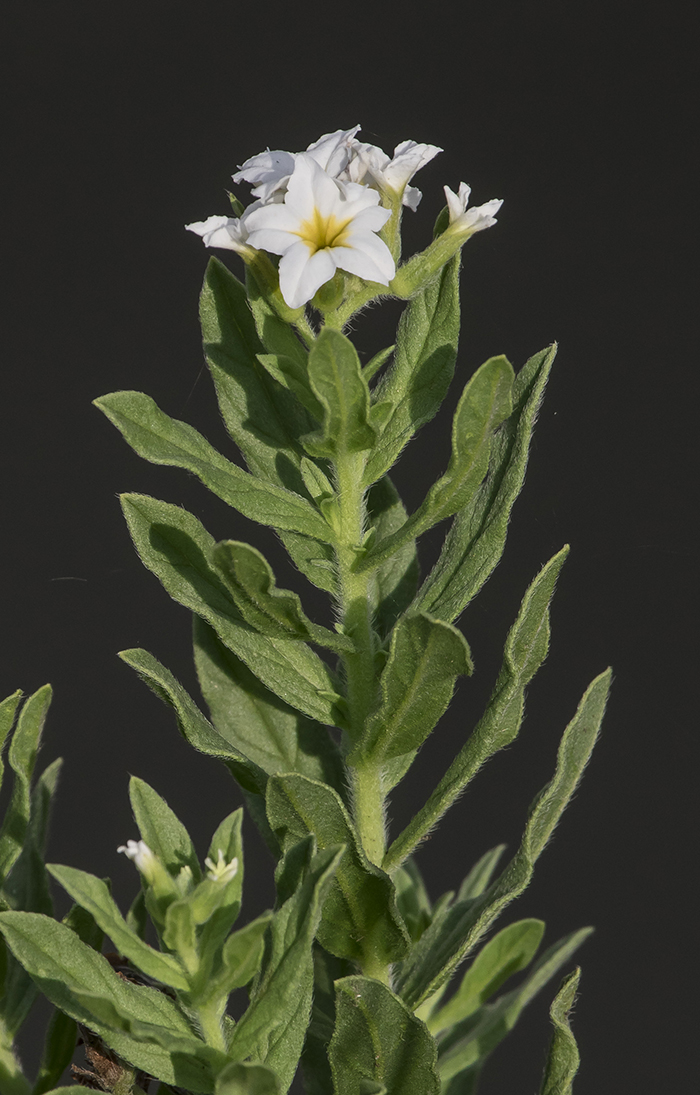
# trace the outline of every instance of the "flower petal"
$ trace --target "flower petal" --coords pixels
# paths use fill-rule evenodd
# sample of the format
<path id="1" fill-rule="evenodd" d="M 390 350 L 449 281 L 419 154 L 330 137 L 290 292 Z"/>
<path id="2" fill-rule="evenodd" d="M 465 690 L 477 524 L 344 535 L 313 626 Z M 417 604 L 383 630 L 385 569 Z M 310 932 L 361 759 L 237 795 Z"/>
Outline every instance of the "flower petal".
<path id="1" fill-rule="evenodd" d="M 279 268 L 280 289 L 285 302 L 292 308 L 300 307 L 307 303 L 324 283 L 332 278 L 336 269 L 336 264 L 331 256 L 330 249 L 319 250 L 313 255 L 305 242 L 299 241 L 286 252 L 280 261 Z"/>

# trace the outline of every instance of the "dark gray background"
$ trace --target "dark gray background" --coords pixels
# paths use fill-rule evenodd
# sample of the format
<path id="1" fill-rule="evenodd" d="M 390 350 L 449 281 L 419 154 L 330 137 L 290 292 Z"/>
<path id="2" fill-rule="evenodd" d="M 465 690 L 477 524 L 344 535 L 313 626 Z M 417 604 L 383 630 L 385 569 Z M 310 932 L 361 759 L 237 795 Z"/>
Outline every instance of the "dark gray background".
<path id="1" fill-rule="evenodd" d="M 696 1073 L 689 963 L 697 913 L 684 880 L 692 856 L 697 754 L 689 645 L 694 623 L 694 475 L 697 336 L 691 340 L 688 215 L 692 212 L 689 26 L 643 2 L 426 4 L 423 12 L 393 3 L 246 5 L 216 1 L 23 2 L 5 6 L 9 122 L 5 137 L 3 428 L 2 694 L 51 682 L 56 691 L 41 759 L 66 758 L 50 857 L 112 878 L 123 906 L 136 888 L 133 869 L 114 849 L 136 833 L 126 797 L 129 772 L 149 780 L 182 816 L 202 853 L 219 819 L 241 801 L 225 772 L 181 743 L 170 715 L 114 655 L 124 647 L 145 646 L 195 692 L 187 612 L 172 603 L 135 557 L 114 496 L 123 489 L 147 492 L 192 509 L 216 537 L 250 537 L 278 561 L 273 535 L 239 518 L 183 472 L 145 465 L 90 403 L 107 390 L 141 388 L 231 454 L 201 361 L 196 298 L 208 255 L 183 224 L 227 209 L 224 191 L 237 164 L 265 147 L 299 150 L 326 131 L 363 123 L 362 137 L 389 150 L 407 137 L 446 149 L 416 180 L 425 194 L 417 215 L 406 213 L 407 250 L 425 245 L 446 184 L 471 183 L 475 203 L 504 197 L 498 226 L 467 244 L 463 276 L 464 322 L 457 381 L 448 407 L 405 455 L 395 476 L 411 508 L 448 459 L 450 411 L 463 380 L 489 355 L 505 351 L 516 366 L 556 337 L 561 346 L 503 562 L 462 622 L 478 665 L 392 804 L 393 832 L 426 795 L 478 716 L 498 668 L 502 643 L 528 581 L 564 541 L 573 544 L 553 608 L 553 651 L 530 692 L 521 739 L 488 767 L 419 855 L 433 897 L 458 883 L 476 856 L 501 839 L 516 846 L 528 803 L 551 774 L 556 742 L 589 679 L 612 662 L 616 677 L 601 744 L 529 891 L 505 918 L 541 915 L 551 940 L 585 923 L 598 928 L 580 956 L 584 969 L 574 1024 L 584 1057 L 576 1095 L 689 1090 Z M 537 1090 L 546 1042 L 548 989 L 485 1073 L 484 1094 L 529 1095 Z M 271 863 L 247 822 L 247 915 L 271 901 Z M 356 335 L 366 353 L 386 344 L 399 311 L 390 305 L 363 316 Z M 427 566 L 440 540 L 435 534 L 421 551 Z M 296 582 L 279 562 L 280 583 Z"/>

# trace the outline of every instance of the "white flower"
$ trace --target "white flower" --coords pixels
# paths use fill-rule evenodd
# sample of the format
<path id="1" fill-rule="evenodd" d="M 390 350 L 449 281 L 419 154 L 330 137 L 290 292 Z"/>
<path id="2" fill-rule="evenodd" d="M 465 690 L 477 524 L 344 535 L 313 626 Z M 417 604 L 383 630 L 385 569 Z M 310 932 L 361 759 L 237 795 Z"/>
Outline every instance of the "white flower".
<path id="1" fill-rule="evenodd" d="M 249 245 L 281 256 L 279 267 L 280 290 L 285 301 L 291 308 L 302 307 L 339 269 L 387 286 L 395 274 L 395 264 L 386 245 L 376 234 L 390 217 L 390 210 L 379 206 L 380 196 L 376 191 L 353 183 L 335 182 L 319 165 L 310 153 L 299 153 L 282 202 L 259 206 L 245 214 Z"/>
<path id="2" fill-rule="evenodd" d="M 252 192 L 261 202 L 268 202 L 276 193 L 285 189 L 294 169 L 298 154 L 278 150 L 274 151 L 269 150 L 248 159 L 233 177 L 234 183 L 245 181 L 254 185 Z M 308 146 L 307 152 L 327 173 L 336 179 L 346 168 L 350 159 L 355 135 L 360 129 L 359 125 L 347 131 L 340 130 L 324 135 L 317 141 Z"/>
<path id="3" fill-rule="evenodd" d="M 202 237 L 205 246 L 231 249 L 243 254 L 251 251 L 246 242 L 247 234 L 243 218 L 234 218 L 223 216 L 213 215 L 201 222 L 194 222 L 185 226 L 190 231 Z"/>
<path id="4" fill-rule="evenodd" d="M 436 146 L 418 143 L 408 140 L 396 146 L 392 159 L 377 146 L 354 141 L 355 157 L 349 164 L 348 175 L 354 181 L 374 185 L 381 190 L 389 190 L 402 196 L 402 204 L 415 211 L 423 195 L 418 189 L 407 185 L 412 177 L 438 154 L 442 149 Z"/>
<path id="5" fill-rule="evenodd" d="M 126 845 L 118 846 L 117 853 L 124 853 L 128 858 L 134 862 L 138 870 L 143 874 L 148 876 L 151 873 L 156 860 L 155 855 L 143 840 L 136 841 L 132 840 L 128 840 Z"/>
<path id="6" fill-rule="evenodd" d="M 235 856 L 229 863 L 225 862 L 223 851 L 219 848 L 217 861 L 216 865 L 209 856 L 205 860 L 205 865 L 208 869 L 207 875 L 208 879 L 214 882 L 227 883 L 237 874 L 238 868 L 238 860 Z"/>
<path id="7" fill-rule="evenodd" d="M 472 189 L 465 183 L 461 181 L 458 194 L 454 193 L 449 187 L 445 186 L 444 190 L 450 218 L 449 230 L 469 235 L 492 226 L 496 223 L 495 215 L 503 204 L 502 200 L 493 199 L 480 206 L 467 210 L 468 200 Z"/>

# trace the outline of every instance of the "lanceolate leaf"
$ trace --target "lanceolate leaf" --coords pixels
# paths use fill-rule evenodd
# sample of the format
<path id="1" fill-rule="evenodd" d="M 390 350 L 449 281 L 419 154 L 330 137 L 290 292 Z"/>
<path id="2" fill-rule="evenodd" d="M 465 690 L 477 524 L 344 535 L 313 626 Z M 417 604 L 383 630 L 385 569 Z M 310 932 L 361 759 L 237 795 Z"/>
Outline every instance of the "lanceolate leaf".
<path id="1" fill-rule="evenodd" d="M 513 388 L 513 411 L 494 435 L 487 475 L 479 490 L 455 518 L 437 563 L 422 586 L 414 603 L 415 607 L 441 619 L 453 621 L 479 591 L 493 571 L 503 552 L 511 510 L 523 484 L 530 442 L 542 397 L 556 352 L 556 344 L 533 356 L 516 376 Z"/>
<path id="2" fill-rule="evenodd" d="M 23 694 L 18 690 L 0 703 L 0 787 L 2 784 L 2 778 L 4 770 L 4 766 L 1 754 L 6 739 L 14 724 L 15 715 Z"/>
<path id="3" fill-rule="evenodd" d="M 358 571 L 379 564 L 410 539 L 419 536 L 437 523 L 449 517 L 468 504 L 479 487 L 487 472 L 493 434 L 512 410 L 511 391 L 513 380 L 513 370 L 506 358 L 501 356 L 489 359 L 478 369 L 465 388 L 458 404 L 453 421 L 452 438 L 452 455 L 446 472 L 430 489 L 424 501 L 419 508 L 397 532 L 371 551 L 357 566 Z"/>
<path id="4" fill-rule="evenodd" d="M 253 474 L 299 492 L 301 481 L 298 470 L 302 452 L 295 438 L 313 428 L 313 421 L 294 396 L 270 377 L 256 357 L 266 350 L 291 356 L 304 350 L 287 326 L 268 313 L 261 323 L 268 329 L 284 327 L 284 349 L 263 345 L 255 328 L 254 314 L 259 319 L 260 308 L 267 308 L 258 295 L 249 302 L 244 287 L 218 259 L 210 258 L 200 300 L 200 313 L 206 358 L 215 384 L 220 409 L 227 428 Z"/>
<path id="5" fill-rule="evenodd" d="M 326 728 L 296 711 L 263 685 L 241 661 L 218 640 L 213 630 L 201 620 L 195 618 L 194 629 L 195 663 L 201 689 L 218 733 L 241 750 L 261 770 L 267 773 L 296 772 L 331 785 L 343 796 L 346 792 L 346 772 L 339 750 Z"/>
<path id="6" fill-rule="evenodd" d="M 216 1086 L 216 1095 L 280 1095 L 279 1079 L 273 1071 L 265 1066 L 248 1062 L 236 1062 L 226 1066 L 217 1077 Z"/>
<path id="7" fill-rule="evenodd" d="M 571 1095 L 573 1080 L 578 1070 L 579 1062 L 579 1052 L 569 1024 L 569 1015 L 574 1003 L 581 971 L 579 967 L 564 979 L 549 1011 L 554 1030 L 542 1084 L 540 1095 Z"/>
<path id="8" fill-rule="evenodd" d="M 462 634 L 454 627 L 424 616 L 404 615 L 394 628 L 388 660 L 381 678 L 381 706 L 368 722 L 365 733 L 353 753 L 380 762 L 414 752 L 419 748 L 444 712 L 451 699 L 457 676 L 470 673 L 473 669 L 469 648 Z"/>
<path id="9" fill-rule="evenodd" d="M 271 777 L 268 783 L 267 798 L 268 820 L 284 848 L 288 849 L 310 833 L 314 835 L 320 849 L 344 844 L 346 852 L 338 867 L 327 898 L 318 935 L 319 941 L 330 953 L 339 957 L 360 960 L 365 956 L 365 947 L 388 963 L 400 959 L 406 951 L 407 937 L 397 910 L 393 884 L 387 875 L 368 861 L 362 850 L 354 826 L 339 796 L 329 787 L 298 775 L 287 774 Z"/>
<path id="10" fill-rule="evenodd" d="M 526 1006 L 531 1002 L 548 981 L 559 971 L 591 933 L 592 929 L 586 928 L 565 937 L 548 950 L 537 963 L 519 987 L 503 995 L 485 1007 L 470 1020 L 458 1025 L 446 1034 L 440 1042 L 439 1059 L 439 1071 L 444 1084 L 468 1068 L 482 1066 L 485 1060 L 515 1025 Z"/>
<path id="11" fill-rule="evenodd" d="M 116 1007 L 121 1015 L 129 1015 L 133 1022 L 154 1025 L 204 1049 L 204 1044 L 197 1041 L 187 1020 L 174 1002 L 161 992 L 146 986 L 138 986 L 119 978 L 105 958 L 80 941 L 68 927 L 40 914 L 16 912 L 0 913 L 0 928 L 15 956 L 20 960 L 41 990 L 53 1004 L 103 1037 L 109 1046 L 130 1063 L 169 1084 L 176 1084 L 197 1092 L 212 1092 L 213 1084 L 210 1069 L 201 1061 L 177 1051 L 172 1052 L 158 1045 L 139 1042 L 135 1037 L 117 1032 L 97 1016 L 87 1001 L 92 996 Z"/>
<path id="12" fill-rule="evenodd" d="M 362 976 L 350 976 L 336 982 L 336 1025 L 329 1051 L 336 1095 L 364 1095 L 369 1091 L 385 1090 L 390 1095 L 438 1095 L 441 1089 L 436 1067 L 436 1047 L 425 1026 L 388 987 L 377 981 Z M 367 1087 L 367 1081 L 374 1081 L 379 1087 Z"/>
<path id="13" fill-rule="evenodd" d="M 0 883 L 5 879 L 21 852 L 30 818 L 31 797 L 30 786 L 39 742 L 52 694 L 50 685 L 41 688 L 26 700 L 22 708 L 9 746 L 8 757 L 10 766 L 14 773 L 14 783 L 12 795 L 0 833 Z M 8 716 L 14 713 L 13 703 L 9 703 L 5 709 L 5 722 L 12 724 Z"/>
<path id="14" fill-rule="evenodd" d="M 311 387 L 323 411 L 322 431 L 303 438 L 304 447 L 314 456 L 334 457 L 339 454 L 360 452 L 373 446 L 376 434 L 369 421 L 370 400 L 368 387 L 354 346 L 342 333 L 326 327 L 322 331 L 309 354 L 308 373 Z"/>
<path id="15" fill-rule="evenodd" d="M 251 280 L 248 299 L 244 287 L 222 263 L 213 257 L 208 265 L 200 302 L 200 312 L 206 358 L 215 384 L 221 412 L 228 430 L 253 474 L 302 495 L 304 489 L 299 467 L 303 451 L 296 439 L 314 428 L 314 420 L 291 393 L 269 376 L 256 357 L 265 350 L 303 361 L 307 354 L 290 328 L 272 312 Z M 317 586 L 332 593 L 334 586 L 332 553 L 328 545 L 298 533 L 280 530 L 280 535 L 298 568 Z M 256 332 L 256 322 L 263 339 Z"/>
<path id="16" fill-rule="evenodd" d="M 506 640 L 503 664 L 487 708 L 476 727 L 426 803 L 416 814 L 388 851 L 386 860 L 387 870 L 396 865 L 410 852 L 452 804 L 489 757 L 513 741 L 519 731 L 523 716 L 525 689 L 546 656 L 549 644 L 549 607 L 558 575 L 568 552 L 566 546 L 547 563 L 526 592 L 519 614 Z"/>
<path id="17" fill-rule="evenodd" d="M 132 810 L 142 838 L 171 874 L 177 875 L 183 867 L 188 867 L 192 873 L 195 883 L 201 876 L 199 862 L 191 840 L 184 826 L 161 796 L 143 780 L 132 776 L 129 785 L 129 793 Z"/>
<path id="18" fill-rule="evenodd" d="M 261 973 L 252 991 L 250 1006 L 234 1029 L 228 1051 L 234 1060 L 251 1059 L 266 1065 L 279 1075 L 281 1092 L 287 1092 L 296 1071 L 310 1015 L 313 984 L 312 944 L 328 888 L 343 851 L 336 848 L 321 852 L 309 861 L 313 840 L 309 838 L 279 865 L 277 876 L 280 903 L 269 926 L 266 952 Z"/>
<path id="19" fill-rule="evenodd" d="M 314 623 L 304 613 L 299 596 L 291 591 L 278 589 L 272 569 L 262 553 L 247 543 L 229 540 L 216 544 L 213 555 L 214 566 L 223 579 L 244 619 L 260 633 L 272 637 L 306 640 L 338 652 L 354 652 L 355 648 L 351 639 Z"/>
<path id="20" fill-rule="evenodd" d="M 120 652 L 119 656 L 137 672 L 139 676 L 157 696 L 174 709 L 180 731 L 185 739 L 202 753 L 220 758 L 225 761 L 240 784 L 251 793 L 263 794 L 266 781 L 265 773 L 207 720 L 184 689 L 168 670 L 146 651 L 137 648 Z"/>
<path id="21" fill-rule="evenodd" d="M 597 738 L 610 686 L 611 674 L 609 669 L 593 681 L 585 693 L 574 717 L 564 732 L 559 748 L 556 769 L 552 779 L 536 798 L 531 807 L 520 847 L 502 873 L 477 900 L 458 901 L 436 927 L 434 923 L 424 934 L 405 962 L 400 978 L 399 992 L 409 1005 L 414 1007 L 430 996 L 443 984 L 507 905 L 524 891 L 531 879 L 535 864 L 577 786 Z"/>
<path id="22" fill-rule="evenodd" d="M 459 332 L 459 257 L 455 256 L 443 269 L 439 277 L 411 300 L 404 311 L 399 324 L 394 362 L 378 383 L 374 396 L 376 402 L 388 400 L 394 405 L 394 412 L 368 462 L 365 477 L 367 485 L 379 479 L 395 462 L 401 451 L 418 429 L 433 418 L 446 395 L 454 372 Z"/>
<path id="23" fill-rule="evenodd" d="M 180 964 L 170 955 L 157 951 L 141 940 L 126 924 L 104 881 L 86 872 L 57 864 L 53 864 L 48 867 L 50 873 L 63 887 L 73 900 L 92 915 L 98 925 L 112 940 L 116 949 L 130 959 L 137 968 L 147 975 L 176 989 L 187 990 L 188 980 Z"/>
<path id="24" fill-rule="evenodd" d="M 213 627 L 224 644 L 236 653 L 261 680 L 284 700 L 313 718 L 330 725 L 336 725 L 339 715 L 335 705 L 338 699 L 335 682 L 325 664 L 305 644 L 293 640 L 270 638 L 257 634 L 246 624 L 211 562 L 214 541 L 196 518 L 183 509 L 140 495 L 123 495 L 122 504 L 134 543 L 144 564 L 157 575 L 172 598 L 193 611 Z"/>
<path id="25" fill-rule="evenodd" d="M 151 398 L 139 392 L 125 391 L 110 394 L 94 401 L 119 430 L 138 454 L 153 463 L 180 467 L 195 473 L 208 488 L 245 516 L 261 523 L 303 534 L 331 542 L 333 538 L 332 530 L 314 507 L 299 495 L 271 482 L 255 477 L 224 458 L 190 425 L 171 418 L 157 407 Z"/>
<path id="26" fill-rule="evenodd" d="M 544 932 L 544 921 L 531 919 L 517 922 L 506 927 L 489 940 L 476 956 L 466 972 L 458 989 L 446 1004 L 431 1016 L 428 1025 L 431 1033 L 435 1035 L 462 1021 L 485 1004 L 506 979 L 529 964 L 538 948 Z"/>

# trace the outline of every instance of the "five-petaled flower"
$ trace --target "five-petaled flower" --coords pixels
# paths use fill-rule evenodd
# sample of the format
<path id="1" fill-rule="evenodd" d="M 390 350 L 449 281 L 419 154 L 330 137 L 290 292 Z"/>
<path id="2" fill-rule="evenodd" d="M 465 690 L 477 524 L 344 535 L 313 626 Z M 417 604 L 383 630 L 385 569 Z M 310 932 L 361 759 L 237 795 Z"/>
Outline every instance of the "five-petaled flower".
<path id="1" fill-rule="evenodd" d="M 218 849 L 218 854 L 216 864 L 209 856 L 205 860 L 205 865 L 208 869 L 207 874 L 207 878 L 211 881 L 225 884 L 236 876 L 238 869 L 238 860 L 235 856 L 230 862 L 226 862 L 222 849 Z"/>
<path id="2" fill-rule="evenodd" d="M 395 273 L 395 264 L 388 247 L 376 234 L 391 216 L 390 210 L 381 207 L 379 192 L 355 183 L 344 183 L 332 179 L 308 153 L 298 154 L 282 201 L 261 205 L 244 215 L 249 245 L 281 256 L 279 267 L 280 290 L 286 303 L 293 308 L 301 307 L 340 269 L 364 279 L 388 286 Z"/>

